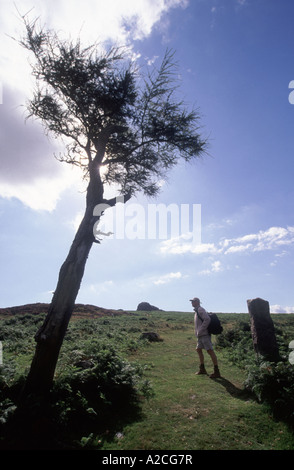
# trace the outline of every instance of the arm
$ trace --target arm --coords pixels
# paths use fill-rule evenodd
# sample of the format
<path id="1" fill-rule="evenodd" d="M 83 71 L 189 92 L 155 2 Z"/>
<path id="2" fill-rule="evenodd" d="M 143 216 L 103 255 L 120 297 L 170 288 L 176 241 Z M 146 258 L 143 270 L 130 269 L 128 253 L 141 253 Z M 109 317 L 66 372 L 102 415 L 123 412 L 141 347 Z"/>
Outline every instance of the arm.
<path id="1" fill-rule="evenodd" d="M 198 316 L 199 314 L 198 321 L 198 327 L 197 336 L 200 336 L 208 334 L 207 329 L 210 322 L 211 321 L 209 316 L 206 311 L 206 310 L 201 307 L 199 307 L 198 310 Z"/>

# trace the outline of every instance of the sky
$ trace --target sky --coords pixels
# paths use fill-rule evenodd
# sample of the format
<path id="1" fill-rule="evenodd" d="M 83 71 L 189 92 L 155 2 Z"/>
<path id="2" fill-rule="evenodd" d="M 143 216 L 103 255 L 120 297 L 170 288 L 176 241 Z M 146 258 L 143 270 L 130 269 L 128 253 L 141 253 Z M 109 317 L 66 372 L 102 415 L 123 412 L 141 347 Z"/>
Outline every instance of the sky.
<path id="1" fill-rule="evenodd" d="M 29 55 L 15 40 L 25 33 L 20 16 L 26 13 L 65 38 L 80 38 L 83 44 L 102 43 L 128 45 L 139 62 L 147 66 L 158 66 L 167 48 L 175 51 L 181 94 L 188 108 L 198 108 L 202 136 L 208 140 L 207 154 L 191 163 L 181 163 L 170 172 L 167 181 L 160 181 L 161 190 L 156 199 L 148 199 L 141 194 L 115 209 L 106 211 L 101 231 L 105 233 L 115 230 L 114 234 L 101 236 L 102 241 L 92 247 L 77 301 L 106 308 L 135 310 L 140 302 L 146 301 L 166 311 L 191 311 L 190 299 L 197 296 L 209 312 L 247 312 L 247 300 L 260 297 L 268 301 L 272 312 L 294 313 L 293 273 L 294 269 L 293 157 L 294 151 L 294 2 L 290 0 L 86 0 L 26 0 L 18 1 L 2 0 L 0 6 L 0 227 L 0 308 L 39 302 L 50 302 L 56 285 L 60 266 L 66 257 L 85 207 L 85 184 L 76 170 L 53 157 L 62 150 L 62 143 L 46 135 L 40 123 L 32 119 L 26 120 L 26 105 L 34 88 Z"/>

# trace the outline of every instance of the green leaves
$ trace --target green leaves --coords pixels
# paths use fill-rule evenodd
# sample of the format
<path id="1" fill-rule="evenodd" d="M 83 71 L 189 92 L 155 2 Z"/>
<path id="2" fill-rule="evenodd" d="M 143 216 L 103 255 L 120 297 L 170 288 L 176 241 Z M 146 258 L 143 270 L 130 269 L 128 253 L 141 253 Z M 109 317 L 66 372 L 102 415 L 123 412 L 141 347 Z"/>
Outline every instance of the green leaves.
<path id="1" fill-rule="evenodd" d="M 148 195 L 155 195 L 158 191 L 157 181 L 166 177 L 167 171 L 175 165 L 180 158 L 189 161 L 205 152 L 206 143 L 198 134 L 198 123 L 199 117 L 195 111 L 188 111 L 178 96 L 179 80 L 173 51 L 167 51 L 158 70 L 149 68 L 145 77 L 140 77 L 130 59 L 126 48 L 112 48 L 105 52 L 98 52 L 96 45 L 83 49 L 79 40 L 75 42 L 60 40 L 55 32 L 39 29 L 36 21 L 30 23 L 24 18 L 26 30 L 26 38 L 20 43 L 34 55 L 33 74 L 36 78 L 37 84 L 36 92 L 28 107 L 30 114 L 41 119 L 48 132 L 53 132 L 56 136 L 66 138 L 66 154 L 59 160 L 80 166 L 90 178 L 94 162 L 96 174 L 103 166 L 102 183 L 115 184 L 119 186 L 121 191 L 133 194 L 139 190 Z"/>

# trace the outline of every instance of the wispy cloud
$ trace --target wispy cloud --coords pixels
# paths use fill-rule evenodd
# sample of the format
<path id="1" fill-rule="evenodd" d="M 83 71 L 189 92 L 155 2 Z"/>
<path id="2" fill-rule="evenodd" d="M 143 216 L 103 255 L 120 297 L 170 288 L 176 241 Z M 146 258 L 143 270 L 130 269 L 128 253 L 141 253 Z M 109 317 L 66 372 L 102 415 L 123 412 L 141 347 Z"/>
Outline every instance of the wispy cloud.
<path id="1" fill-rule="evenodd" d="M 235 239 L 229 239 L 224 241 L 223 246 L 224 252 L 225 254 L 237 252 L 237 251 L 254 252 L 269 250 L 273 250 L 290 245 L 294 244 L 294 227 L 289 227 L 285 228 L 281 227 L 272 227 L 265 231 L 259 231 L 258 233 L 246 235 Z"/>
<path id="2" fill-rule="evenodd" d="M 195 244 L 189 241 L 186 236 L 182 236 L 161 242 L 160 251 L 163 254 L 181 254 L 190 253 L 196 255 L 207 254 L 214 255 L 221 254 L 226 255 L 240 253 L 250 253 L 259 252 L 267 250 L 276 250 L 283 249 L 282 253 L 284 253 L 285 247 L 294 245 L 294 227 L 289 227 L 285 228 L 281 227 L 271 227 L 267 230 L 249 234 L 242 236 L 243 237 L 221 239 L 219 243 L 207 243 Z"/>
<path id="3" fill-rule="evenodd" d="M 193 236 L 190 237 L 185 234 L 178 237 L 172 238 L 161 242 L 160 247 L 160 252 L 163 254 L 183 254 L 187 253 L 200 254 L 209 253 L 213 254 L 218 252 L 216 245 L 212 243 L 205 243 L 197 244 L 187 241 Z"/>
<path id="4" fill-rule="evenodd" d="M 153 282 L 156 286 L 157 285 L 167 284 L 174 280 L 176 280 L 182 278 L 183 276 L 181 272 L 172 272 L 161 276 L 157 279 L 154 279 Z"/>
<path id="5" fill-rule="evenodd" d="M 136 283 L 140 288 L 144 288 L 152 286 L 160 286 L 168 284 L 177 281 L 181 279 L 184 279 L 188 276 L 179 271 L 175 272 L 171 272 L 163 274 L 148 276 L 150 277 L 143 277 L 139 279 L 137 279 Z"/>
<path id="6" fill-rule="evenodd" d="M 199 275 L 208 275 L 222 271 L 223 271 L 223 269 L 221 261 L 218 260 L 211 263 L 211 267 L 208 269 L 203 270 L 199 272 Z"/>

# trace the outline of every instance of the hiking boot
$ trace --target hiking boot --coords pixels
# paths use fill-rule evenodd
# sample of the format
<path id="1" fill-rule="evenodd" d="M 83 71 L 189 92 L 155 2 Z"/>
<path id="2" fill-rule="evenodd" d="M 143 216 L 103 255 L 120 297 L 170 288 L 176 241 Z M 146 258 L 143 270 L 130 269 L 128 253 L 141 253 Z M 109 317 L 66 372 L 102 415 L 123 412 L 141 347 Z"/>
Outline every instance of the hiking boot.
<path id="1" fill-rule="evenodd" d="M 212 374 L 211 373 L 209 377 L 212 378 L 220 378 L 221 376 L 218 366 L 214 366 L 214 372 Z"/>
<path id="2" fill-rule="evenodd" d="M 196 375 L 207 375 L 207 373 L 204 365 L 202 364 L 201 364 L 198 372 L 196 372 Z"/>

